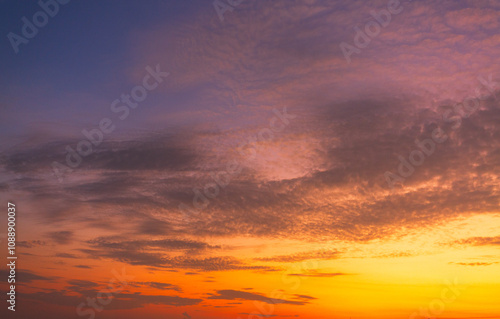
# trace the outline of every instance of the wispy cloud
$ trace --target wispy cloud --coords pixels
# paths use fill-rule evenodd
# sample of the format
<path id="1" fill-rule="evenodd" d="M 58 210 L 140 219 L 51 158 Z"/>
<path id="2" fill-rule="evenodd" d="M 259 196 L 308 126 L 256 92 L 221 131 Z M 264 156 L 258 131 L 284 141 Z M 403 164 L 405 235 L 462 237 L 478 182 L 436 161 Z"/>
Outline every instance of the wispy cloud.
<path id="1" fill-rule="evenodd" d="M 259 301 L 264 302 L 270 304 L 280 304 L 301 305 L 305 305 L 308 301 L 290 301 L 281 299 L 269 298 L 262 294 L 246 292 L 245 291 L 229 290 L 217 290 L 217 294 L 212 294 L 206 299 L 212 299 L 235 300 L 242 300 Z"/>

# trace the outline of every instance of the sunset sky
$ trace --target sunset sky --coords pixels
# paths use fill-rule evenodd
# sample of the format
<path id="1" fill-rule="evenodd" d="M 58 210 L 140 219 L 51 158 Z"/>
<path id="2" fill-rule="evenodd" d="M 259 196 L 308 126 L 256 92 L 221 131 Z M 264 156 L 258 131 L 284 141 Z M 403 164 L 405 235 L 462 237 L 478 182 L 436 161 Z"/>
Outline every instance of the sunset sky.
<path id="1" fill-rule="evenodd" d="M 0 180 L 0 242 L 3 261 L 0 270 L 1 318 L 194 319 L 252 319 L 263 318 L 339 319 L 500 318 L 500 2 L 492 0 L 434 1 L 221 0 L 69 1 L 24 1 L 4 0 L 0 2 Z M 7 202 L 16 204 L 17 278 L 16 312 L 7 310 Z M 37 16 L 47 18 L 43 27 L 33 26 Z M 51 14 L 44 14 L 43 3 L 50 3 Z"/>

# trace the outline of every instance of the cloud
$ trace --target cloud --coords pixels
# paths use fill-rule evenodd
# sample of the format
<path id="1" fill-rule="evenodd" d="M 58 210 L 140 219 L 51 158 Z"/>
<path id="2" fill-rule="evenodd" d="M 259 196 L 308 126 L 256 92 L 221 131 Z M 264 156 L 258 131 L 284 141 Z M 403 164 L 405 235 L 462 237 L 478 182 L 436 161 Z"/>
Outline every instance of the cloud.
<path id="1" fill-rule="evenodd" d="M 277 317 L 277 315 L 271 314 L 252 313 L 238 313 L 241 315 L 253 316 L 257 317 L 268 318 Z"/>
<path id="2" fill-rule="evenodd" d="M 281 299 L 269 298 L 261 294 L 247 292 L 234 290 L 217 290 L 217 295 L 212 294 L 206 299 L 211 299 L 234 300 L 242 300 L 261 301 L 270 304 L 281 304 L 300 305 L 304 305 L 308 302 L 304 301 L 289 301 Z"/>
<path id="3" fill-rule="evenodd" d="M 182 291 L 181 288 L 175 285 L 167 283 L 157 282 L 134 282 L 134 284 L 139 285 L 150 287 L 161 290 L 172 290 L 180 292 Z"/>
<path id="4" fill-rule="evenodd" d="M 498 264 L 500 262 L 472 262 L 468 263 L 462 262 L 451 262 L 448 264 L 454 264 L 464 266 L 489 266 L 494 264 Z"/>
<path id="5" fill-rule="evenodd" d="M 299 317 L 299 315 L 284 315 L 268 314 L 270 315 L 259 313 L 238 313 L 241 315 L 245 315 L 258 317 L 267 318 L 277 317 L 282 318 L 295 317 Z"/>
<path id="6" fill-rule="evenodd" d="M 44 241 L 38 240 L 32 240 L 30 241 L 20 241 L 16 242 L 16 245 L 23 248 L 32 248 L 36 246 L 42 246 L 46 244 Z"/>
<path id="7" fill-rule="evenodd" d="M 8 181 L 1 187 L 10 192 L 22 192 L 36 222 L 47 222 L 47 239 L 61 245 L 75 243 L 76 232 L 59 230 L 59 224 L 70 220 L 79 237 L 106 229 L 106 234 L 127 232 L 127 237 L 82 238 L 87 247 L 78 247 L 89 258 L 103 258 L 158 270 L 177 270 L 181 273 L 242 270 L 267 272 L 279 269 L 266 263 L 291 263 L 309 260 L 333 260 L 341 257 L 342 251 L 309 251 L 243 260 L 213 243 L 238 237 L 287 239 L 310 243 L 340 240 L 344 245 L 403 237 L 458 218 L 497 212 L 500 198 L 499 109 L 496 101 L 483 101 L 475 114 L 462 118 L 461 127 L 453 131 L 442 115 L 478 87 L 477 76 L 497 72 L 498 10 L 492 2 L 480 4 L 435 4 L 426 0 L 405 5 L 405 17 L 399 16 L 348 65 L 337 44 L 354 39 L 353 27 L 369 18 L 373 6 L 362 1 L 348 1 L 293 3 L 274 1 L 238 7 L 238 17 L 218 27 L 201 12 L 199 18 L 172 25 L 155 25 L 154 30 L 139 30 L 132 40 L 135 57 L 142 61 L 155 61 L 177 75 L 170 86 L 158 88 L 158 101 L 173 101 L 174 109 L 153 103 L 140 124 L 152 129 L 142 136 L 131 130 L 102 143 L 60 186 L 51 174 L 52 161 L 64 161 L 65 145 L 76 145 L 78 138 L 49 137 L 43 142 L 21 144 L 1 154 L 0 165 Z M 438 126 L 450 136 L 404 183 L 404 188 L 389 190 L 383 175 L 385 171 L 397 171 L 400 156 L 407 157 L 416 148 L 415 140 L 427 140 Z M 200 192 L 234 160 L 244 168 L 200 213 L 188 221 L 182 220 L 178 205 L 192 205 L 196 189 Z M 236 147 L 269 126 L 275 106 L 298 116 L 272 140 L 253 143 L 257 155 L 254 161 L 245 160 Z M 460 245 L 499 246 L 499 237 L 474 237 L 455 243 Z M 349 275 L 341 272 L 305 272 L 288 276 L 327 278 Z M 176 287 L 150 281 L 151 287 L 176 291 Z M 380 259 L 407 256 L 405 252 L 374 256 Z M 35 247 L 39 242 L 20 242 L 20 247 Z M 56 257 L 73 258 L 71 252 L 59 252 Z M 226 291 L 218 297 L 238 296 Z M 169 126 L 168 133 L 154 130 Z M 92 267 L 77 264 L 82 270 Z"/>
<path id="8" fill-rule="evenodd" d="M 21 283 L 31 283 L 34 281 L 53 281 L 57 278 L 53 277 L 42 276 L 26 270 L 16 270 L 16 280 Z M 7 278 L 9 277 L 9 270 L 0 270 L 0 276 Z"/>
<path id="9" fill-rule="evenodd" d="M 74 267 L 78 268 L 87 269 L 92 269 L 92 267 L 87 265 L 75 265 Z"/>
<path id="10" fill-rule="evenodd" d="M 106 306 L 107 310 L 131 309 L 140 308 L 150 304 L 170 306 L 181 306 L 196 305 L 203 301 L 200 299 L 186 298 L 178 296 L 154 295 L 131 294 L 119 293 L 114 295 L 113 302 Z M 64 294 L 63 292 L 57 291 L 55 292 L 40 292 L 23 294 L 25 298 L 31 300 L 35 300 L 50 304 L 54 304 L 63 306 L 72 305 L 78 305 L 83 302 L 85 302 L 85 298 L 77 296 Z M 99 291 L 86 291 L 89 295 L 95 297 Z"/>
<path id="11" fill-rule="evenodd" d="M 190 246 L 200 252 L 217 249 L 194 239 L 206 236 L 227 237 L 242 235 L 267 236 L 313 241 L 332 239 L 364 242 L 414 230 L 463 215 L 496 211 L 500 190 L 495 180 L 499 155 L 493 151 L 499 129 L 493 124 L 500 116 L 500 111 L 494 103 L 486 102 L 471 116 L 464 119 L 460 130 L 453 132 L 441 118 L 447 104 L 425 105 L 422 97 L 378 95 L 372 98 L 340 100 L 323 97 L 311 100 L 311 107 L 294 110 L 298 117 L 276 142 L 266 144 L 260 154 L 275 154 L 279 158 L 293 158 L 294 173 L 285 177 L 270 176 L 268 172 L 279 170 L 289 165 L 257 160 L 245 167 L 200 214 L 189 221 L 182 221 L 178 204 L 192 205 L 194 195 L 193 188 L 203 191 L 203 187 L 213 182 L 212 173 L 221 172 L 229 161 L 240 159 L 239 155 L 229 147 L 248 132 L 247 128 L 224 131 L 192 131 L 185 146 L 195 154 L 201 150 L 203 161 L 186 162 L 186 169 L 150 171 L 141 169 L 117 170 L 100 166 L 75 172 L 75 180 L 60 188 L 40 178 L 18 179 L 12 187 L 33 193 L 32 200 L 43 204 L 37 218 L 65 221 L 69 216 L 83 228 L 103 228 L 103 216 L 89 210 L 88 205 L 97 205 L 107 213 L 104 218 L 111 224 L 124 223 L 137 235 L 155 235 L 172 237 L 162 243 L 141 242 L 148 245 L 163 245 L 166 249 L 186 249 Z M 442 126 L 450 135 L 450 140 L 440 145 L 404 184 L 412 191 L 396 190 L 389 192 L 384 176 L 385 171 L 397 171 L 399 155 L 409 155 L 415 147 L 415 140 L 426 140 L 437 126 Z M 96 246 L 133 247 L 135 240 L 113 240 L 100 238 Z M 185 138 L 172 135 L 166 145 L 180 146 Z M 301 259 L 309 256 L 281 257 L 284 260 Z M 314 161 L 299 154 L 312 152 Z M 127 149 L 127 142 L 116 146 L 120 149 Z M 190 243 L 178 243 L 189 236 Z M 135 254 L 139 259 L 153 256 Z M 153 141 L 155 137 L 149 136 L 144 141 Z M 146 147 L 152 147 L 152 142 L 145 142 Z"/>
<path id="12" fill-rule="evenodd" d="M 47 237 L 48 237 L 53 241 L 60 245 L 65 245 L 71 243 L 73 240 L 74 232 L 72 231 L 55 231 L 57 232 L 53 232 L 47 233 Z"/>
<path id="13" fill-rule="evenodd" d="M 256 258 L 255 260 L 259 261 L 274 262 L 284 262 L 282 263 L 298 262 L 308 260 L 315 260 L 313 259 L 322 260 L 327 260 L 339 258 L 339 251 L 319 250 L 317 251 L 305 252 L 288 255 L 283 255 L 271 257 Z"/>
<path id="14" fill-rule="evenodd" d="M 500 236 L 495 236 L 497 237 L 473 237 L 456 241 L 455 240 L 454 244 L 464 245 L 477 246 L 499 246 L 500 244 Z"/>
<path id="15" fill-rule="evenodd" d="M 499 19 L 498 15 L 496 11 L 492 9 L 467 8 L 458 10 L 447 13 L 445 17 L 446 23 L 452 27 L 463 30 L 472 31 L 480 30 L 485 29 L 497 29 L 499 26 Z"/>
<path id="16" fill-rule="evenodd" d="M 300 299 L 311 300 L 318 299 L 316 298 L 311 296 L 305 295 L 304 295 L 297 294 L 293 295 Z"/>
<path id="17" fill-rule="evenodd" d="M 73 259 L 78 258 L 76 255 L 68 253 L 58 253 L 54 256 L 56 257 L 65 258 L 71 258 Z"/>
<path id="18" fill-rule="evenodd" d="M 133 250 L 148 248 L 158 248 L 168 250 L 197 250 L 220 249 L 220 246 L 213 246 L 203 242 L 184 239 L 170 239 L 148 240 L 122 241 L 113 241 L 106 238 L 101 237 L 88 241 L 88 243 L 95 247 L 110 249 Z"/>
<path id="19" fill-rule="evenodd" d="M 83 249 L 79 249 L 84 253 L 88 254 L 88 257 L 95 258 L 109 258 L 114 259 L 118 261 L 127 263 L 133 265 L 157 266 L 156 267 L 164 265 L 165 261 L 164 257 L 158 253 L 149 253 L 138 251 L 112 250 L 112 251 L 103 250 Z"/>
<path id="20" fill-rule="evenodd" d="M 250 270 L 269 271 L 273 271 L 277 269 L 273 267 L 262 266 L 258 265 L 252 265 L 246 264 L 237 258 L 228 256 L 223 257 L 192 258 L 171 258 L 167 260 L 167 264 L 171 267 L 178 268 L 195 269 L 205 271 L 216 271 L 239 270 Z"/>
<path id="21" fill-rule="evenodd" d="M 417 255 L 416 253 L 409 251 L 396 251 L 396 252 L 377 254 L 375 254 L 371 256 L 368 257 L 372 258 L 396 258 L 409 257 Z M 359 257 L 350 257 L 353 258 L 366 258 L 366 256 L 361 256 Z"/>
<path id="22" fill-rule="evenodd" d="M 310 277 L 325 278 L 341 276 L 350 275 L 346 273 L 324 273 L 313 271 L 309 271 L 311 272 L 301 273 L 300 274 L 298 273 L 288 274 L 288 276 L 305 277 Z"/>
<path id="23" fill-rule="evenodd" d="M 131 241 L 100 237 L 87 242 L 95 249 L 85 250 L 81 250 L 90 255 L 115 259 L 124 262 L 134 265 L 144 265 L 162 267 L 176 267 L 186 269 L 195 269 L 207 271 L 223 270 L 228 269 L 247 269 L 241 262 L 234 258 L 224 257 L 196 258 L 192 258 L 185 256 L 170 257 L 157 251 L 184 251 L 189 254 L 209 250 L 218 250 L 221 246 L 213 246 L 203 242 L 184 239 L 137 240 Z M 257 267 L 256 269 L 262 269 Z"/>
<path id="24" fill-rule="evenodd" d="M 102 142 L 98 150 L 86 157 L 78 169 L 101 169 L 114 171 L 174 170 L 182 170 L 194 163 L 198 156 L 188 147 L 189 143 L 187 139 L 172 139 L 171 135 L 160 136 L 155 134 L 144 140 L 134 140 L 115 142 L 106 141 Z M 43 145 L 21 150 L 15 149 L 0 158 L 0 162 L 7 170 L 18 173 L 35 172 L 42 170 L 51 170 L 51 165 L 55 161 L 65 165 L 65 146 L 70 145 L 76 145 L 80 140 L 65 139 L 54 142 L 48 142 Z M 118 179 L 110 178 L 105 182 L 98 184 L 91 183 L 80 187 L 80 191 L 94 192 L 94 187 L 100 190 L 115 191 L 113 187 L 119 187 Z"/>
<path id="25" fill-rule="evenodd" d="M 273 271 L 278 268 L 265 266 L 247 264 L 240 260 L 232 256 L 206 257 L 195 258 L 184 256 L 171 257 L 158 253 L 153 253 L 137 250 L 115 249 L 117 250 L 109 249 L 98 250 L 92 249 L 79 249 L 83 252 L 94 258 L 110 258 L 115 260 L 133 265 L 142 265 L 162 268 L 181 269 L 188 269 L 202 271 L 216 271 L 239 270 Z"/>
<path id="26" fill-rule="evenodd" d="M 73 280 L 69 280 L 66 282 L 72 286 L 79 288 L 94 288 L 99 286 L 100 285 L 96 283 L 91 281 L 84 280 L 72 279 Z"/>

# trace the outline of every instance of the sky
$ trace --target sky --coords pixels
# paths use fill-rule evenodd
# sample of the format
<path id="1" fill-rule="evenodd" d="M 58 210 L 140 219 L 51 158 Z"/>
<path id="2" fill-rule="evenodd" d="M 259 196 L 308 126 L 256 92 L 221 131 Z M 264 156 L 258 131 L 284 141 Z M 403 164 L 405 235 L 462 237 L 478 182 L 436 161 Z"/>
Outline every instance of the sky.
<path id="1" fill-rule="evenodd" d="M 265 318 L 340 319 L 396 318 L 499 319 L 500 185 L 500 61 L 500 3 L 492 0 L 430 1 L 265 0 L 29 1 L 0 1 L 0 156 L 0 242 L 4 266 L 0 270 L 0 290 L 5 299 L 11 288 L 8 282 L 8 202 L 16 206 L 16 298 L 15 311 L 4 301 L 0 311 L 2 318 L 245 319 Z"/>

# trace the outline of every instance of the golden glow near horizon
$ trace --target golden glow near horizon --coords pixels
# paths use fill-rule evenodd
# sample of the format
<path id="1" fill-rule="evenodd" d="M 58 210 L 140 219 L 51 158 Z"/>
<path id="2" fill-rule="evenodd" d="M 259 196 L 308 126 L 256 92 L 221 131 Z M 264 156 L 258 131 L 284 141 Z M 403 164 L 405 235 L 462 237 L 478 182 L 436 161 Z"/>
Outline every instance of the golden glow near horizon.
<path id="1" fill-rule="evenodd" d="M 498 247 L 485 243 L 482 239 L 495 237 L 500 223 L 500 214 L 493 213 L 460 218 L 442 225 L 428 226 L 424 229 L 407 229 L 389 239 L 378 239 L 354 244 L 350 241 L 313 241 L 281 240 L 259 237 L 207 238 L 207 243 L 221 248 L 204 258 L 219 257 L 230 255 L 243 261 L 247 269 L 219 271 L 179 270 L 175 271 L 103 260 L 93 262 L 96 268 L 91 271 L 80 269 L 78 279 L 96 282 L 107 282 L 113 276 L 105 270 L 125 268 L 126 272 L 134 277 L 122 293 L 140 293 L 146 295 L 178 295 L 194 299 L 206 299 L 201 304 L 185 307 L 188 311 L 210 317 L 210 312 L 207 307 L 219 309 L 218 316 L 226 318 L 234 317 L 232 310 L 236 305 L 242 311 L 239 317 L 244 318 L 259 315 L 300 315 L 324 318 L 352 316 L 358 318 L 421 318 L 428 316 L 468 318 L 486 316 L 497 309 L 493 299 L 498 295 L 499 278 Z M 69 278 L 75 274 L 73 270 L 64 271 L 57 267 L 41 267 L 39 272 L 47 277 Z M 40 256 L 24 256 L 25 261 L 36 260 L 44 266 L 61 247 L 48 247 L 45 258 Z M 83 262 L 78 259 L 68 258 L 59 263 L 69 269 Z M 483 304 L 481 310 L 470 310 L 466 304 Z M 173 288 L 151 285 L 146 284 L 151 282 L 168 283 Z M 169 251 L 158 249 L 154 251 L 161 256 L 171 255 Z M 41 281 L 28 290 L 42 288 Z M 152 307 L 144 311 L 160 311 L 161 307 Z M 266 298 L 280 299 L 285 301 L 266 302 Z M 55 284 L 43 287 L 56 289 L 61 286 Z M 180 313 L 173 307 L 172 313 Z M 173 287 L 182 287 L 181 292 Z"/>

